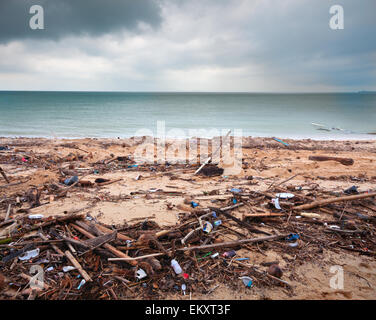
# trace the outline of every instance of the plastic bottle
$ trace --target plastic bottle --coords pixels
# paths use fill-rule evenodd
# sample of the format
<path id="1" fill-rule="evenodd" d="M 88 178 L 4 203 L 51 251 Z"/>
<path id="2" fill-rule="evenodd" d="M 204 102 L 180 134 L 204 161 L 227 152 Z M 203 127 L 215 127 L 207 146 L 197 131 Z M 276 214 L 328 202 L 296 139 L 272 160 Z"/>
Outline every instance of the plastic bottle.
<path id="1" fill-rule="evenodd" d="M 174 270 L 176 274 L 181 274 L 182 272 L 182 270 L 178 262 L 174 259 L 172 260 L 171 261 L 171 265 Z"/>

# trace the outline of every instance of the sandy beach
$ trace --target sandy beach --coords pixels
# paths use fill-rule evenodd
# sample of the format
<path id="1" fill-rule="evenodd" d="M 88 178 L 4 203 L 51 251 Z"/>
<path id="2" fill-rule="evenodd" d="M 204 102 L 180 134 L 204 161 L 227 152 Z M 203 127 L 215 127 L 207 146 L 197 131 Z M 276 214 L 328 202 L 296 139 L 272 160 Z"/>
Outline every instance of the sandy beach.
<path id="1" fill-rule="evenodd" d="M 210 177 L 193 174 L 200 164 L 157 164 L 139 165 L 132 159 L 138 144 L 134 139 L 85 139 L 71 140 L 32 138 L 0 138 L 0 146 L 9 146 L 0 152 L 0 165 L 9 180 L 9 184 L 0 175 L 0 221 L 4 221 L 9 203 L 13 206 L 10 218 L 26 214 L 41 214 L 46 218 L 53 216 L 63 216 L 75 212 L 89 214 L 91 218 L 111 228 L 138 223 L 146 220 L 155 222 L 163 229 L 172 228 L 179 223 L 180 216 L 195 215 L 195 210 L 189 204 L 192 200 L 199 204 L 199 208 L 224 207 L 232 204 L 233 194 L 230 190 L 234 188 L 242 189 L 242 193 L 267 192 L 277 187 L 283 192 L 297 192 L 303 197 L 311 198 L 324 191 L 326 195 L 344 195 L 343 191 L 355 185 L 359 193 L 376 191 L 376 140 L 346 141 L 283 140 L 287 146 L 271 138 L 256 138 L 248 137 L 242 139 L 241 172 L 234 174 L 230 168 L 219 162 L 217 167 L 225 169 L 222 175 Z M 295 230 L 302 236 L 298 248 L 275 249 L 276 244 L 249 245 L 238 250 L 238 256 L 249 258 L 252 265 L 260 265 L 265 262 L 278 261 L 283 271 L 283 279 L 291 284 L 292 290 L 279 285 L 267 286 L 257 285 L 251 289 L 246 288 L 240 283 L 221 283 L 214 277 L 211 286 L 216 288 L 208 294 L 194 293 L 190 296 L 170 293 L 157 297 L 162 299 L 376 299 L 376 262 L 375 257 L 376 243 L 372 240 L 375 230 L 374 221 L 367 224 L 370 235 L 366 240 L 368 255 L 339 247 L 345 235 L 334 234 L 332 239 L 333 243 L 323 246 L 310 237 L 313 228 L 320 228 L 315 224 L 301 225 L 302 220 L 282 209 L 282 216 L 247 220 L 251 225 L 270 233 Z M 259 208 L 248 205 L 233 209 L 230 214 L 244 221 L 252 214 L 263 212 L 280 212 L 264 203 Z M 335 264 L 344 268 L 344 290 L 336 290 L 330 287 L 331 268 Z M 327 156 L 353 159 L 353 165 L 345 165 L 335 161 L 312 161 L 309 156 Z M 30 190 L 41 190 L 40 204 L 30 209 L 30 203 L 23 199 Z M 364 207 L 360 213 L 372 217 L 376 217 L 376 198 L 370 198 L 368 208 Z M 317 208 L 321 220 L 329 224 L 338 224 L 338 218 Z M 78 176 L 80 183 L 68 188 L 62 181 L 73 176 Z M 354 248 L 361 248 L 361 240 L 353 235 Z M 108 179 L 109 184 L 99 185 L 94 181 L 99 178 Z M 228 240 L 229 235 L 223 234 L 223 241 Z M 352 202 L 345 208 L 351 211 Z M 181 145 L 186 146 L 186 141 L 179 141 Z"/>

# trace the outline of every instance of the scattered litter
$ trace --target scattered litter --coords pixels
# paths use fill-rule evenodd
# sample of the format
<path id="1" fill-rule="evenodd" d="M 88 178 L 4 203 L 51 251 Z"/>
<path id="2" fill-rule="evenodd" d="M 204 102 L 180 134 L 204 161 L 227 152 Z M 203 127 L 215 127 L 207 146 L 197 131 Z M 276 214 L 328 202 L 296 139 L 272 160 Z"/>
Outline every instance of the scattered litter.
<path id="1" fill-rule="evenodd" d="M 64 182 L 65 185 L 69 186 L 79 181 L 79 180 L 78 176 L 73 176 L 73 177 L 65 179 Z"/>
<path id="2" fill-rule="evenodd" d="M 242 281 L 245 286 L 251 288 L 253 285 L 253 279 L 247 276 L 243 276 L 243 277 L 238 278 L 242 280 Z"/>
<path id="3" fill-rule="evenodd" d="M 192 208 L 195 208 L 199 206 L 199 204 L 193 201 L 191 201 L 191 204 Z"/>
<path id="4" fill-rule="evenodd" d="M 231 258 L 235 256 L 236 254 L 237 253 L 233 250 L 223 253 L 223 257 L 227 258 Z"/>
<path id="5" fill-rule="evenodd" d="M 210 233 L 212 231 L 213 227 L 213 225 L 209 222 L 205 221 L 207 222 L 203 222 L 203 231 L 207 233 Z"/>
<path id="6" fill-rule="evenodd" d="M 136 278 L 140 280 L 146 277 L 147 277 L 147 276 L 146 272 L 142 269 L 138 269 L 136 273 Z"/>
<path id="7" fill-rule="evenodd" d="M 277 199 L 278 198 L 285 199 L 290 199 L 294 197 L 294 194 L 288 193 L 280 193 L 276 194 Z"/>
<path id="8" fill-rule="evenodd" d="M 172 260 L 171 261 L 171 265 L 174 270 L 176 274 L 181 274 L 182 272 L 182 270 L 178 262 L 174 259 Z"/>
<path id="9" fill-rule="evenodd" d="M 63 272 L 67 272 L 77 269 L 75 267 L 71 266 L 64 266 L 63 268 Z"/>
<path id="10" fill-rule="evenodd" d="M 38 256 L 40 252 L 40 250 L 38 247 L 37 249 L 28 251 L 23 255 L 18 257 L 20 261 L 28 260 Z"/>
<path id="11" fill-rule="evenodd" d="M 345 190 L 344 191 L 345 194 L 359 194 L 357 187 L 358 186 L 353 186 Z"/>
<path id="12" fill-rule="evenodd" d="M 273 199 L 272 200 L 273 205 L 274 203 L 275 208 L 281 210 L 281 208 L 279 202 L 279 198 L 275 198 Z"/>
<path id="13" fill-rule="evenodd" d="M 82 286 L 86 283 L 85 279 L 82 279 L 78 287 L 77 286 L 77 290 L 80 290 Z"/>

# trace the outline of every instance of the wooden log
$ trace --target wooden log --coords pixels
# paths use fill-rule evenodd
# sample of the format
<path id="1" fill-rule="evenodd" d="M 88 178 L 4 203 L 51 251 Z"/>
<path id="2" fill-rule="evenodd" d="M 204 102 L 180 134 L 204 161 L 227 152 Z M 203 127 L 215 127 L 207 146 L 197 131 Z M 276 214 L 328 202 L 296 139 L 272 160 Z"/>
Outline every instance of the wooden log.
<path id="1" fill-rule="evenodd" d="M 85 280 L 86 281 L 92 281 L 91 277 L 87 274 L 87 273 L 82 267 L 80 264 L 74 257 L 68 249 L 66 252 L 65 250 L 65 255 L 73 265 L 80 273 Z"/>
<path id="2" fill-rule="evenodd" d="M 354 160 L 350 158 L 346 158 L 327 156 L 309 156 L 309 160 L 316 161 L 335 161 L 339 162 L 344 165 L 349 166 L 354 164 Z"/>
<path id="3" fill-rule="evenodd" d="M 120 258 L 130 258 L 128 255 L 118 250 L 114 247 L 107 243 L 106 243 L 102 246 Z M 95 237 L 95 236 L 89 232 L 79 226 L 75 224 L 71 224 L 71 226 L 84 235 L 90 239 L 96 238 Z M 138 265 L 137 264 L 137 261 L 126 261 L 129 263 L 134 266 Z"/>
<path id="4" fill-rule="evenodd" d="M 376 192 L 372 193 L 366 193 L 358 195 L 348 196 L 339 197 L 331 198 L 319 201 L 315 201 L 309 204 L 302 205 L 295 207 L 291 208 L 294 210 L 304 210 L 322 206 L 333 203 L 337 202 L 348 201 L 357 200 L 376 196 Z"/>

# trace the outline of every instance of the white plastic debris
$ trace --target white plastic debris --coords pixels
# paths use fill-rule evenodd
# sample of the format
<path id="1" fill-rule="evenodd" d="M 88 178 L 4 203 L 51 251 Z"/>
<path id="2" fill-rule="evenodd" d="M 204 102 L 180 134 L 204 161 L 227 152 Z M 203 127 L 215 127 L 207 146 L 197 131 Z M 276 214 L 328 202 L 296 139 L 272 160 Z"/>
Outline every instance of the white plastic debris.
<path id="1" fill-rule="evenodd" d="M 28 218 L 31 219 L 43 219 L 44 217 L 44 215 L 42 214 L 31 214 L 33 215 L 29 215 Z"/>
<path id="2" fill-rule="evenodd" d="M 290 247 L 298 247 L 299 244 L 297 240 L 296 242 L 292 243 L 289 244 Z"/>
<path id="3" fill-rule="evenodd" d="M 280 210 L 281 210 L 281 208 L 279 204 L 279 198 L 274 198 L 276 199 L 272 199 L 272 201 L 275 207 L 276 208 Z"/>
<path id="4" fill-rule="evenodd" d="M 51 271 L 55 268 L 51 266 L 52 267 L 47 268 L 46 271 L 47 272 Z"/>
<path id="5" fill-rule="evenodd" d="M 37 257 L 39 255 L 40 249 L 38 248 L 34 250 L 32 250 L 25 252 L 25 254 L 21 256 L 19 256 L 19 260 L 24 261 L 24 260 L 28 260 L 32 258 Z"/>
<path id="6" fill-rule="evenodd" d="M 277 199 L 278 198 L 285 199 L 289 199 L 294 197 L 294 194 L 288 193 L 280 193 L 276 194 Z"/>
<path id="7" fill-rule="evenodd" d="M 178 262 L 174 259 L 171 260 L 171 265 L 174 270 L 176 274 L 181 274 L 183 272 Z"/>
<path id="8" fill-rule="evenodd" d="M 75 267 L 71 266 L 64 266 L 63 269 L 64 272 L 68 272 L 73 270 L 76 269 Z"/>
<path id="9" fill-rule="evenodd" d="M 329 225 L 328 228 L 335 230 L 340 230 L 341 228 L 339 226 L 335 225 Z"/>
<path id="10" fill-rule="evenodd" d="M 137 270 L 136 274 L 136 278 L 140 280 L 146 277 L 147 277 L 147 276 L 146 272 L 142 269 L 138 269 L 140 270 Z"/>
<path id="11" fill-rule="evenodd" d="M 213 225 L 209 222 L 205 221 L 207 222 L 203 222 L 203 231 L 207 233 L 210 233 L 212 231 L 213 227 Z"/>

